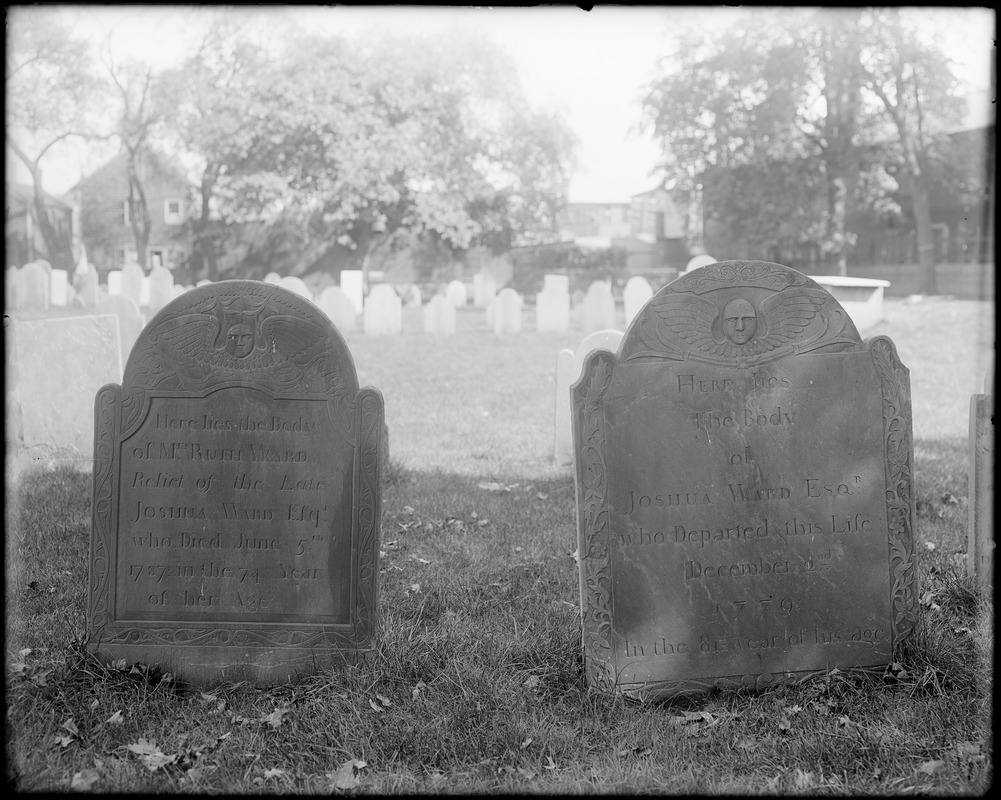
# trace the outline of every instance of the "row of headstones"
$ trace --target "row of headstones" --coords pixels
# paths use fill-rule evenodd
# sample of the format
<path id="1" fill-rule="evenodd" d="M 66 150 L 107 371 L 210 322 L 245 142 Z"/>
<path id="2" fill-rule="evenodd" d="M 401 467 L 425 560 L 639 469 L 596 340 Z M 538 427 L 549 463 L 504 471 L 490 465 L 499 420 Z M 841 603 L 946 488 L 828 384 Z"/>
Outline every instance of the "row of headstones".
<path id="1" fill-rule="evenodd" d="M 885 672 L 917 623 L 918 606 L 909 377 L 887 336 L 863 340 L 832 296 L 807 277 L 779 265 L 750 261 L 740 272 L 726 266 L 668 285 L 639 314 L 660 324 L 630 326 L 626 334 L 587 354 L 570 392 L 577 513 L 577 543 L 584 666 L 589 685 L 653 699 L 730 686 L 752 688 L 822 676 L 833 668 Z M 154 663 L 188 681 L 279 683 L 376 648 L 384 407 L 380 392 L 360 385 L 345 339 L 317 308 L 278 288 L 262 292 L 258 282 L 242 281 L 203 288 L 172 304 L 141 334 L 121 384 L 101 387 L 94 404 L 95 475 L 87 645 L 103 659 Z M 776 328 L 746 328 L 727 322 L 715 343 L 714 328 L 734 302 L 765 311 Z"/>

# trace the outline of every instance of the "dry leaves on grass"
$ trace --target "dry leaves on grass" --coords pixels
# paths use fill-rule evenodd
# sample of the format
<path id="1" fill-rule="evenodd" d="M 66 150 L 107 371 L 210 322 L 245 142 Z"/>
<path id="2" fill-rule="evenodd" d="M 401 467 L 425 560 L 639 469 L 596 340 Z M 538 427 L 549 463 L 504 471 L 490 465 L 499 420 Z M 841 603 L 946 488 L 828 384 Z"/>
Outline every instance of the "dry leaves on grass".
<path id="1" fill-rule="evenodd" d="M 331 790 L 345 790 L 352 789 L 358 786 L 361 782 L 359 775 L 360 770 L 367 766 L 367 762 L 357 759 L 350 759 L 341 764 L 335 772 L 325 773 Z"/>

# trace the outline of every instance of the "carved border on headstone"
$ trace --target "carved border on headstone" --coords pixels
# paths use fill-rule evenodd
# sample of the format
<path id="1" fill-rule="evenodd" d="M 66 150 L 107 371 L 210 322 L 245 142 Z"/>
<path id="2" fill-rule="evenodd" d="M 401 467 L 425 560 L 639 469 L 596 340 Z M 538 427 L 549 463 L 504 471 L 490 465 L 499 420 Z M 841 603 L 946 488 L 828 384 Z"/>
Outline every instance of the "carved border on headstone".
<path id="1" fill-rule="evenodd" d="M 115 507 L 112 497 L 113 478 L 117 470 L 117 458 L 115 448 L 117 422 L 120 417 L 121 387 L 116 384 L 108 384 L 100 389 L 95 399 L 95 433 L 92 522 L 93 529 L 90 577 L 91 586 L 89 615 L 91 622 L 90 629 L 95 630 L 105 627 L 110 622 L 109 599 L 110 593 L 109 580 L 111 561 L 110 545 Z"/>
<path id="2" fill-rule="evenodd" d="M 581 448 L 578 455 L 580 496 L 578 502 L 581 536 L 577 546 L 580 566 L 580 588 L 584 609 L 582 622 L 586 669 L 592 682 L 616 683 L 610 667 L 612 630 L 611 596 L 612 582 L 608 529 L 607 476 L 605 461 L 605 418 L 601 400 L 609 385 L 616 359 L 612 354 L 601 350 L 593 352 L 585 364 L 582 378 L 574 387 L 575 413 L 574 417 L 575 439 Z"/>
<path id="3" fill-rule="evenodd" d="M 894 649 L 910 634 L 916 623 L 916 573 L 915 554 L 911 545 L 915 527 L 913 498 L 910 491 L 913 455 L 908 370 L 899 360 L 893 342 L 885 336 L 877 336 L 867 342 L 877 372 L 881 380 L 884 418 L 886 499 L 891 587 L 892 627 L 892 640 Z"/>
<path id="4" fill-rule="evenodd" d="M 351 556 L 358 559 L 355 573 L 359 576 L 360 590 L 353 602 L 352 618 L 356 621 L 353 635 L 359 645 L 371 640 L 375 633 L 375 614 L 378 576 L 376 531 L 381 514 L 378 491 L 381 480 L 380 440 L 382 431 L 382 399 L 375 390 L 363 389 L 358 394 L 357 400 L 359 437 L 357 453 L 358 464 L 357 477 L 358 518 L 356 524 L 358 553 Z"/>

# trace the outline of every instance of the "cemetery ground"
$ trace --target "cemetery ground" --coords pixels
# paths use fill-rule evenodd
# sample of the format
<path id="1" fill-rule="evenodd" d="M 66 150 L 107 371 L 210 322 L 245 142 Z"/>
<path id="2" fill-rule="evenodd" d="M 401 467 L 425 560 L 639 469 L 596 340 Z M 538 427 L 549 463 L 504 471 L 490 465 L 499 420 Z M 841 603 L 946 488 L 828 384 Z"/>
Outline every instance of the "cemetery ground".
<path id="1" fill-rule="evenodd" d="M 993 606 L 975 592 L 965 569 L 969 398 L 982 390 L 994 339 L 993 304 L 935 298 L 919 303 L 888 299 L 884 321 L 863 335 L 888 334 L 911 372 L 920 603 L 917 630 L 898 660 L 881 674 L 834 673 L 814 682 L 751 693 L 724 692 L 647 704 L 602 695 L 585 687 L 581 646 L 573 478 L 551 463 L 555 359 L 558 348 L 575 346 L 582 333 L 493 336 L 477 312 L 461 311 L 457 336 L 347 337 L 362 384 L 377 387 L 385 396 L 391 463 L 384 477 L 378 646 L 367 663 L 268 690 L 230 684 L 195 688 L 150 668 L 98 664 L 83 649 L 90 523 L 90 475 L 67 469 L 23 476 L 17 488 L 8 485 L 6 646 L 7 780 L 19 791 L 235 793 L 604 793 L 893 795 L 983 793 L 992 781 Z"/>

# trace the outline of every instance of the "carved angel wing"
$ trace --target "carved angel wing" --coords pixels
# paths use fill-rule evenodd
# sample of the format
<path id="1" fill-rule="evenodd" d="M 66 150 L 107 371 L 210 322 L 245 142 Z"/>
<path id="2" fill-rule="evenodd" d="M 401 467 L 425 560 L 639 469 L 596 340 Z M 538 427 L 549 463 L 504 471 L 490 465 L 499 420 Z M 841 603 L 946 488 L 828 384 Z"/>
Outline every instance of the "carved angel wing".
<path id="1" fill-rule="evenodd" d="M 829 295 L 824 289 L 799 288 L 776 293 L 762 302 L 760 306 L 761 314 L 765 322 L 766 332 L 755 340 L 762 350 L 768 351 L 788 343 L 802 332 L 815 317 Z"/>
<path id="2" fill-rule="evenodd" d="M 153 335 L 169 344 L 169 349 L 175 351 L 173 355 L 180 354 L 193 359 L 200 360 L 214 351 L 214 343 L 219 333 L 220 323 L 217 317 L 211 314 L 186 314 L 168 320 L 158 326 Z"/>
<path id="3" fill-rule="evenodd" d="M 323 338 L 324 332 L 319 326 L 307 320 L 287 315 L 271 316 L 263 322 L 261 328 L 265 343 L 265 354 L 278 356 L 283 359 L 291 359 L 298 355 Z"/>
<path id="4" fill-rule="evenodd" d="M 693 294 L 669 293 L 663 296 L 653 298 L 647 306 L 658 316 L 658 334 L 661 326 L 665 326 L 686 342 L 703 352 L 727 356 L 732 355 L 733 345 L 725 340 L 716 339 L 713 332 L 713 325 L 721 312 L 720 308 L 713 302 Z"/>

